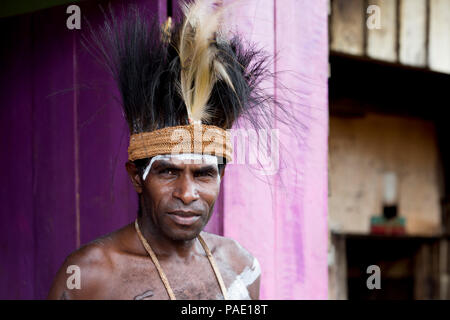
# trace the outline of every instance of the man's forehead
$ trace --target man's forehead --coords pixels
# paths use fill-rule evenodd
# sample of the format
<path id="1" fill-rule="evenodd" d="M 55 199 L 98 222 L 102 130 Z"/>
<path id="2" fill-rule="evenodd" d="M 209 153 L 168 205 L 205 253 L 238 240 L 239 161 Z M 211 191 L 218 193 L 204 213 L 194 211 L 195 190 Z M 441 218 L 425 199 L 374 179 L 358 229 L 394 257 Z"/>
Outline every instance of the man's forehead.
<path id="1" fill-rule="evenodd" d="M 182 165 L 191 164 L 215 166 L 216 169 L 218 169 L 218 158 L 212 155 L 194 154 L 170 154 L 168 155 L 158 155 L 153 157 L 148 165 L 144 171 L 143 176 L 144 181 L 152 168 L 152 167 L 157 165 L 158 167 L 163 165 L 165 163 L 171 165 L 177 166 Z"/>
<path id="2" fill-rule="evenodd" d="M 196 165 L 197 166 L 211 166 L 218 167 L 218 161 L 216 160 L 200 159 L 178 158 L 159 158 L 161 159 L 156 159 L 153 163 L 153 167 L 158 168 L 156 167 L 165 166 L 175 166 L 179 167 L 183 166 L 183 167 L 187 165 L 192 166 Z"/>

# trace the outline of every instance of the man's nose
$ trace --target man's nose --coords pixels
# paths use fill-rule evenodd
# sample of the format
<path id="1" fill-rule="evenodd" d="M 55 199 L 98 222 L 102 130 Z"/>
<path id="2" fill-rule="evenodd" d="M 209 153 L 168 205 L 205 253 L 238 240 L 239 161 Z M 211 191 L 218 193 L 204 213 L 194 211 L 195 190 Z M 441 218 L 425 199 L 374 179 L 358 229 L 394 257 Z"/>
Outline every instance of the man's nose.
<path id="1" fill-rule="evenodd" d="M 187 205 L 200 198 L 199 197 L 199 196 L 196 184 L 190 177 L 186 176 L 182 176 L 177 180 L 177 185 L 173 194 L 174 197 L 179 199 L 186 205 Z"/>

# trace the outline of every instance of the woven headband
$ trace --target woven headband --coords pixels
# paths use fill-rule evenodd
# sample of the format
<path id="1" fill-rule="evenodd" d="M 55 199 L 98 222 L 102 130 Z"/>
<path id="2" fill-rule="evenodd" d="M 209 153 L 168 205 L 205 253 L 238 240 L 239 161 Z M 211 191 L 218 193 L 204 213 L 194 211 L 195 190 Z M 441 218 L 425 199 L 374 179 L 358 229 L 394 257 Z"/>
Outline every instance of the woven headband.
<path id="1" fill-rule="evenodd" d="M 132 161 L 140 159 L 150 158 L 157 155 L 190 153 L 195 154 L 207 154 L 225 158 L 228 162 L 232 160 L 232 150 L 229 132 L 217 126 L 197 124 L 168 127 L 149 132 L 145 132 L 131 135 L 130 140 L 130 144 L 128 150 L 129 160 Z"/>

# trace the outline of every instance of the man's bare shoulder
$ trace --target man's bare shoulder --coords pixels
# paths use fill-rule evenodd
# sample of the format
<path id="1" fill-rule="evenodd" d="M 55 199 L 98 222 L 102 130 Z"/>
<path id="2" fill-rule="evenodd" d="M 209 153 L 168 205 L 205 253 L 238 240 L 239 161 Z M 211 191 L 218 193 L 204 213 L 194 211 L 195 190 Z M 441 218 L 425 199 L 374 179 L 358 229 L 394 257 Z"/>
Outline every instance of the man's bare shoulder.
<path id="1" fill-rule="evenodd" d="M 209 247 L 213 256 L 217 259 L 218 263 L 232 269 L 237 276 L 236 280 L 239 279 L 239 286 L 236 281 L 233 281 L 228 289 L 229 298 L 234 299 L 245 299 L 248 297 L 251 299 L 259 299 L 259 295 L 261 272 L 260 266 L 258 260 L 246 249 L 237 241 L 232 239 L 204 232 L 202 235 Z M 241 285 L 245 286 L 248 292 L 248 296 L 240 290 Z"/>
<path id="2" fill-rule="evenodd" d="M 108 283 L 108 279 L 114 272 L 115 262 L 114 264 L 115 256 L 123 250 L 123 239 L 127 226 L 103 236 L 84 245 L 70 254 L 65 260 L 57 273 L 48 296 L 49 299 L 88 299 L 95 298 L 98 292 L 104 289 Z M 80 278 L 79 285 L 80 288 L 74 287 L 76 284 L 75 274 L 78 273 Z"/>
<path id="3" fill-rule="evenodd" d="M 211 251 L 214 256 L 229 262 L 237 273 L 241 273 L 246 267 L 251 267 L 257 261 L 255 257 L 245 248 L 237 241 L 233 239 L 229 238 L 206 232 L 202 232 L 202 236 L 209 247 Z"/>

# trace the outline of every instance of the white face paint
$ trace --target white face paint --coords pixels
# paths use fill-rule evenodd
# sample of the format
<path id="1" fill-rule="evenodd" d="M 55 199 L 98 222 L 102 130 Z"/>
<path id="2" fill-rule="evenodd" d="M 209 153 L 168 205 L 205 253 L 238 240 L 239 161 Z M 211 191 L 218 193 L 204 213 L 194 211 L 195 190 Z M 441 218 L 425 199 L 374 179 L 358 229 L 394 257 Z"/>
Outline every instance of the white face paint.
<path id="1" fill-rule="evenodd" d="M 153 157 L 148 165 L 145 169 L 143 175 L 144 182 L 146 178 L 151 169 L 153 163 L 158 160 L 172 160 L 174 159 L 180 161 L 187 161 L 185 160 L 194 161 L 193 163 L 202 164 L 210 164 L 218 166 L 218 158 L 212 155 L 192 154 L 170 154 L 166 155 L 157 155 Z M 218 173 L 218 178 L 220 182 L 220 176 Z"/>
<path id="2" fill-rule="evenodd" d="M 261 271 L 260 266 L 258 260 L 254 258 L 251 268 L 247 266 L 240 275 L 238 275 L 227 290 L 228 295 L 228 299 L 233 300 L 246 300 L 251 299 L 247 287 L 249 286 L 261 275 Z"/>

